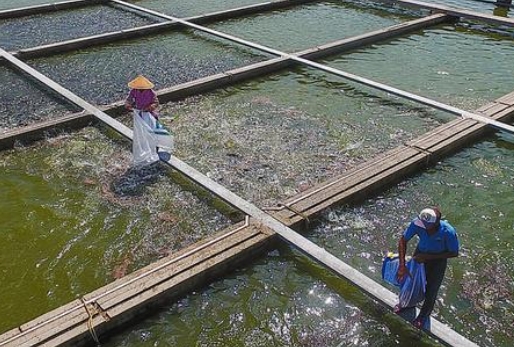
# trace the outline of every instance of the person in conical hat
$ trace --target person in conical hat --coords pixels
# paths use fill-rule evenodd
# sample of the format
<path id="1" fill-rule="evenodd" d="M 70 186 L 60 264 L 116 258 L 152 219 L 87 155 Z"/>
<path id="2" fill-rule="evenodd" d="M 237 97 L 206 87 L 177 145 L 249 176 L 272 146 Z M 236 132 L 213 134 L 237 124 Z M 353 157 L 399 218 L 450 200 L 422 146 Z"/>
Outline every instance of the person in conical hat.
<path id="1" fill-rule="evenodd" d="M 130 110 L 135 109 L 144 112 L 149 112 L 156 118 L 158 118 L 158 114 L 157 109 L 159 105 L 159 101 L 156 94 L 153 89 L 154 84 L 145 77 L 139 74 L 137 77 L 128 83 L 128 87 L 131 89 L 126 99 L 125 104 L 126 109 Z"/>

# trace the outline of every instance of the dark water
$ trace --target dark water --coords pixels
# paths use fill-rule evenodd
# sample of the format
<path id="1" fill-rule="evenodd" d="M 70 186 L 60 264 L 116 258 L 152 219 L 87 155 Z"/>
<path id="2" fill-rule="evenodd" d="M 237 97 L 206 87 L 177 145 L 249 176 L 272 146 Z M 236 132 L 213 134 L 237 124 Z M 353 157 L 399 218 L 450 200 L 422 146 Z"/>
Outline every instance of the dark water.
<path id="1" fill-rule="evenodd" d="M 24 19 L 15 18 L 8 20 L 0 20 L 0 46 L 6 50 L 14 50 L 53 43 L 78 38 L 85 36 L 90 36 L 113 31 L 118 31 L 148 24 L 156 23 L 156 21 L 123 11 L 107 6 L 92 6 L 66 11 L 58 11 L 54 13 L 40 14 L 22 18 Z"/>

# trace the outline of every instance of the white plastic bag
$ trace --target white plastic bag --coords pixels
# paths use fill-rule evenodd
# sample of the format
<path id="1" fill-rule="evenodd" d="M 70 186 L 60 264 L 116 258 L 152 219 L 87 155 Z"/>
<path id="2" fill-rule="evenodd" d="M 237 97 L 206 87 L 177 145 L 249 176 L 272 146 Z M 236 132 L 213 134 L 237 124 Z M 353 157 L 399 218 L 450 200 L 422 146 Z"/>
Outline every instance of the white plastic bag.
<path id="1" fill-rule="evenodd" d="M 173 135 L 157 121 L 157 119 L 149 112 L 143 112 L 138 110 L 134 110 L 133 115 L 133 122 L 134 126 L 133 137 L 133 144 L 132 148 L 133 154 L 133 160 L 135 165 L 144 165 L 152 163 L 159 160 L 159 156 L 157 152 L 157 147 L 169 150 L 173 150 Z"/>

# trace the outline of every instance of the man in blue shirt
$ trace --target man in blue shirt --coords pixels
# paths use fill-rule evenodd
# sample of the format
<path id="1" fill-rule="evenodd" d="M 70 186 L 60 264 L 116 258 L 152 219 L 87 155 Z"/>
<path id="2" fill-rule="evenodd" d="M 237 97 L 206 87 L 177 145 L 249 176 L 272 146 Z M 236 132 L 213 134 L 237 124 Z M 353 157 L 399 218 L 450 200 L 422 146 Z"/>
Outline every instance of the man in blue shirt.
<path id="1" fill-rule="evenodd" d="M 407 248 L 407 243 L 414 235 L 418 235 L 419 241 L 413 256 L 415 261 L 425 264 L 426 280 L 426 287 L 425 298 L 419 314 L 413 322 L 413 325 L 418 328 L 422 328 L 427 321 L 434 307 L 438 292 L 442 282 L 447 265 L 447 259 L 458 256 L 459 248 L 459 243 L 455 229 L 445 220 L 441 220 L 441 213 L 438 207 L 434 207 L 424 209 L 420 212 L 419 216 L 412 221 L 404 232 L 399 241 L 398 250 L 400 263 L 397 275 L 397 279 L 401 282 L 408 273 L 405 263 L 405 256 Z"/>

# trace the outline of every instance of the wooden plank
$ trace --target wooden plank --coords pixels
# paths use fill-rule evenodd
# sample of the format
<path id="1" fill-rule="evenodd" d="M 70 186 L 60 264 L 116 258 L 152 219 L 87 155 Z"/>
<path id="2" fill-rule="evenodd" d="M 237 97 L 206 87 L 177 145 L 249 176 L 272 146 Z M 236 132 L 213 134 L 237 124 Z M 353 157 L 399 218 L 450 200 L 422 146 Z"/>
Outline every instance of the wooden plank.
<path id="1" fill-rule="evenodd" d="M 496 99 L 495 101 L 484 105 L 475 110 L 475 112 L 479 113 L 483 113 L 487 111 L 489 109 L 493 107 L 498 103 Z"/>
<path id="2" fill-rule="evenodd" d="M 319 206 L 323 206 L 325 202 L 337 196 L 345 201 L 353 194 L 346 194 L 343 192 L 349 192 L 352 187 L 361 186 L 363 182 L 367 182 L 386 170 L 396 167 L 398 163 L 397 158 L 400 163 L 414 156 L 420 155 L 418 150 L 402 146 L 402 149 L 398 149 L 388 152 L 389 156 L 383 156 L 361 165 L 347 173 L 329 182 L 316 187 L 313 190 L 304 192 L 296 197 L 287 201 L 286 205 L 292 208 L 293 212 L 286 208 L 280 210 L 273 216 L 288 225 L 295 225 L 304 219 L 304 216 L 308 218 L 320 212 Z M 293 211 L 298 211 L 302 214 L 299 215 Z"/>
<path id="3" fill-rule="evenodd" d="M 32 334 L 37 334 L 42 323 L 44 322 L 50 325 L 54 325 L 54 322 L 62 322 L 62 319 L 66 320 L 66 317 L 74 317 L 81 312 L 76 307 L 81 307 L 82 303 L 78 300 L 75 300 L 65 305 L 44 314 L 15 329 L 11 330 L 8 334 L 4 334 L 0 335 L 0 346 L 17 346 L 21 341 L 29 339 Z"/>
<path id="4" fill-rule="evenodd" d="M 131 319 L 137 314 L 139 315 L 147 311 L 152 307 L 159 307 L 160 302 L 178 297 L 189 291 L 190 286 L 196 286 L 199 284 L 190 284 L 193 282 L 204 282 L 200 279 L 203 274 L 212 272 L 215 268 L 219 269 L 225 266 L 229 266 L 231 261 L 240 257 L 246 252 L 242 252 L 251 248 L 260 247 L 266 244 L 269 240 L 269 236 L 261 233 L 256 233 L 254 238 L 248 240 L 234 248 L 227 249 L 227 252 L 218 255 L 198 264 L 188 271 L 178 274 L 155 286 L 149 291 L 139 293 L 125 301 L 105 311 L 109 318 L 109 322 L 98 318 L 94 320 L 94 329 L 99 335 L 108 329 L 110 324 L 117 326 Z M 89 329 L 85 322 L 71 329 L 66 331 L 45 344 L 45 346 L 76 346 L 80 340 L 85 340 L 82 344 L 91 340 Z"/>
<path id="5" fill-rule="evenodd" d="M 202 24 L 244 16 L 247 16 L 253 14 L 292 7 L 298 7 L 299 5 L 317 2 L 319 0 L 278 0 L 276 1 L 271 1 L 248 5 L 230 9 L 228 10 L 223 10 L 203 15 L 186 18 L 182 19 L 195 23 Z"/>
<path id="6" fill-rule="evenodd" d="M 21 333 L 15 337 L 17 338 L 10 341 L 8 339 L 4 342 L 0 343 L 1 346 L 23 347 L 36 346 L 42 342 L 57 335 L 61 334 L 62 331 L 65 331 L 87 320 L 89 317 L 84 307 L 80 310 L 72 311 L 68 314 L 59 317 L 50 323 L 43 326 L 36 326 L 29 331 Z"/>
<path id="7" fill-rule="evenodd" d="M 495 114 L 491 115 L 491 118 L 496 119 L 503 121 L 511 121 L 514 115 L 514 105 L 506 109 L 499 112 Z"/>
<path id="8" fill-rule="evenodd" d="M 106 296 L 97 296 L 93 299 L 106 310 L 135 295 L 138 293 L 149 290 L 153 292 L 152 288 L 164 281 L 188 271 L 188 270 L 209 259 L 225 252 L 250 239 L 254 238 L 256 235 L 261 234 L 259 230 L 254 228 L 246 228 L 231 237 L 226 239 L 224 243 L 219 243 L 204 250 L 160 269 L 141 279 L 128 284 Z"/>
<path id="9" fill-rule="evenodd" d="M 480 114 L 482 114 L 487 117 L 491 115 L 502 111 L 508 108 L 509 106 L 509 105 L 501 103 L 492 103 L 492 106 L 490 107 L 486 110 L 481 112 Z"/>
<path id="10" fill-rule="evenodd" d="M 328 184 L 325 184 L 319 189 L 311 192 L 307 191 L 302 196 L 301 200 L 296 200 L 288 201 L 287 205 L 291 206 L 300 211 L 307 211 L 311 206 L 316 205 L 326 199 L 326 197 L 339 191 L 348 189 L 350 187 L 358 184 L 391 168 L 413 156 L 418 155 L 419 151 L 405 146 L 389 151 L 387 156 L 382 156 L 372 161 L 363 164 L 359 166 Z M 312 194 L 312 192 L 320 193 L 318 194 Z"/>
<path id="11" fill-rule="evenodd" d="M 63 131 L 74 129 L 79 126 L 84 127 L 95 123 L 91 114 L 86 114 L 82 113 L 75 113 L 70 115 L 59 117 L 58 118 L 33 124 L 20 128 L 13 129 L 0 134 L 0 150 L 14 147 L 17 141 L 23 143 L 32 142 L 45 139 L 48 134 L 54 134 Z"/>
<path id="12" fill-rule="evenodd" d="M 496 99 L 497 102 L 503 103 L 509 105 L 514 105 L 514 92 L 513 92 Z"/>
<path id="13" fill-rule="evenodd" d="M 461 132 L 477 124 L 485 125 L 474 120 L 468 119 L 457 119 L 445 124 L 426 134 L 426 135 L 411 141 L 407 142 L 408 145 L 426 151 L 430 151 L 430 148 L 436 145 L 442 141 L 447 141 L 452 138 L 456 136 Z"/>
<path id="14" fill-rule="evenodd" d="M 20 326 L 19 330 L 26 333 L 38 327 L 42 323 L 52 319 L 55 319 L 69 315 L 73 311 L 77 311 L 83 307 L 83 305 L 80 300 L 76 299 L 62 306 L 48 312 Z"/>
<path id="15" fill-rule="evenodd" d="M 88 320 L 84 321 L 70 329 L 66 330 L 63 330 L 61 334 L 57 335 L 41 344 L 37 347 L 49 347 L 76 346 L 82 337 L 82 340 L 87 339 L 87 342 L 93 341 L 92 333 L 97 333 L 95 326 L 96 327 L 101 326 L 101 324 L 106 322 L 104 318 L 100 315 L 95 315 L 90 321 Z M 25 347 L 32 347 L 35 345 L 29 345 Z M 92 328 L 90 330 L 90 324 Z"/>
<path id="16" fill-rule="evenodd" d="M 125 276 L 121 279 L 115 281 L 87 295 L 85 300 L 95 300 L 106 292 L 110 291 L 119 286 L 120 283 L 126 282 L 149 272 L 156 268 L 175 263 L 180 259 L 193 255 L 208 247 L 213 247 L 221 252 L 225 248 L 230 248 L 231 238 L 231 234 L 238 232 L 248 234 L 248 225 L 242 222 L 240 222 L 229 227 L 221 231 L 207 237 L 166 257 L 160 259 L 155 262 L 133 272 Z M 237 240 L 237 236 L 234 236 Z M 228 240 L 230 242 L 224 242 Z"/>
<path id="17" fill-rule="evenodd" d="M 399 4 L 406 7 L 410 7 L 426 9 L 439 12 L 445 13 L 449 15 L 470 19 L 477 20 L 498 25 L 514 26 L 514 19 L 512 18 L 501 17 L 473 11 L 469 10 L 455 8 L 448 6 L 437 4 L 413 0 L 375 0 L 378 2 L 386 3 L 396 5 L 394 4 Z"/>
<path id="18" fill-rule="evenodd" d="M 347 201 L 352 200 L 358 201 L 365 198 L 371 193 L 380 188 L 386 187 L 401 180 L 406 175 L 415 171 L 422 166 L 427 166 L 427 154 L 425 154 L 418 152 L 418 154 L 409 158 L 401 163 L 397 165 L 381 171 L 377 175 L 371 176 L 365 181 L 360 182 L 359 184 L 350 186 L 343 190 L 339 190 L 328 198 L 317 204 L 312 206 L 308 210 L 304 211 L 308 214 L 316 214 L 330 206 L 344 199 Z"/>
<path id="19" fill-rule="evenodd" d="M 0 335 L 0 343 L 5 343 L 5 341 L 8 341 L 14 338 L 20 334 L 21 332 L 21 331 L 18 327 L 13 329 L 12 329 L 5 332 Z"/>
<path id="20" fill-rule="evenodd" d="M 157 23 L 134 28 L 100 34 L 53 43 L 29 48 L 22 49 L 15 51 L 9 53 L 21 59 L 27 59 L 46 56 L 53 54 L 61 54 L 69 51 L 86 48 L 94 46 L 113 42 L 121 40 L 125 40 L 140 37 L 144 35 L 159 33 L 175 27 L 179 25 L 178 23 L 170 22 L 166 22 L 162 23 Z"/>
<path id="21" fill-rule="evenodd" d="M 189 271 L 180 273 L 175 276 L 157 284 L 148 291 L 143 291 L 118 305 L 114 306 L 107 310 L 109 316 L 113 319 L 124 313 L 155 299 L 161 293 L 169 293 L 173 296 L 174 287 L 181 286 L 187 281 L 193 280 L 204 273 L 215 267 L 228 261 L 233 257 L 236 257 L 243 253 L 242 251 L 266 241 L 268 236 L 261 233 L 257 233 L 254 238 L 245 241 L 221 254 L 218 254 L 200 263 Z"/>

